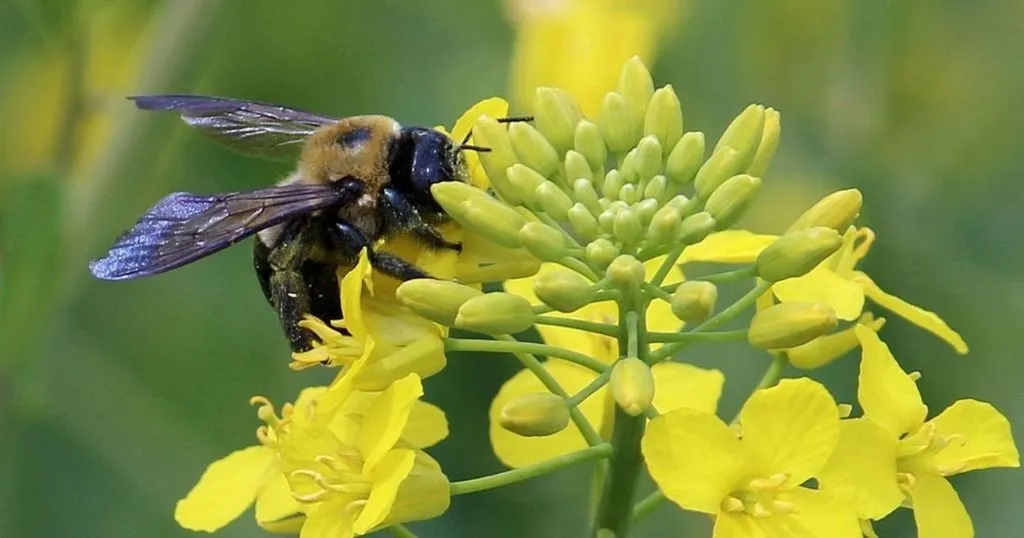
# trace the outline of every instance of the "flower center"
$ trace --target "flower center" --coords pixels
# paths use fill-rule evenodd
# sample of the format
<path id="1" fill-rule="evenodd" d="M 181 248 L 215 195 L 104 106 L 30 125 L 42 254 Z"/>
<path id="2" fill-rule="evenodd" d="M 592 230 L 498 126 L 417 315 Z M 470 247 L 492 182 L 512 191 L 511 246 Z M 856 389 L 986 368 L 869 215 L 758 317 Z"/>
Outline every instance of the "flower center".
<path id="1" fill-rule="evenodd" d="M 797 508 L 792 502 L 777 498 L 780 493 L 784 493 L 790 489 L 787 485 L 789 478 L 788 473 L 776 473 L 766 478 L 755 478 L 750 480 L 739 489 L 726 496 L 721 505 L 722 511 L 737 513 L 743 512 L 753 517 L 764 518 L 778 514 L 785 515 L 797 513 Z"/>
<path id="2" fill-rule="evenodd" d="M 372 488 L 372 482 L 360 472 L 361 462 L 353 457 L 320 454 L 316 456 L 313 461 L 318 464 L 317 468 L 303 468 L 292 471 L 288 474 L 289 480 L 293 485 L 293 496 L 298 502 L 309 503 L 322 502 L 335 496 L 342 495 L 350 499 L 346 505 L 346 511 L 350 508 L 357 510 L 365 503 Z"/>
<path id="3" fill-rule="evenodd" d="M 955 474 L 963 469 L 964 465 L 954 466 L 940 466 L 932 464 L 927 461 L 951 444 L 964 444 L 967 440 L 960 434 L 938 435 L 936 426 L 932 423 L 926 423 L 916 431 L 906 436 L 900 440 L 897 451 L 898 459 L 898 465 L 901 469 L 917 467 L 925 462 L 928 468 L 944 476 Z"/>

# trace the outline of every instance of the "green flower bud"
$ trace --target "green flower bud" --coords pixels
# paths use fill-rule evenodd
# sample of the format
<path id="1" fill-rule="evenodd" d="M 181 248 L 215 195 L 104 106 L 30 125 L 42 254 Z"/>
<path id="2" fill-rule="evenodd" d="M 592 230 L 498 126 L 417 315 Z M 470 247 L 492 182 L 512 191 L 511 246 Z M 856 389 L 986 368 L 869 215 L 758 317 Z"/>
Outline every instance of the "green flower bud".
<path id="1" fill-rule="evenodd" d="M 610 386 L 613 397 L 620 408 L 631 416 L 638 416 L 648 409 L 652 403 L 655 392 L 654 379 L 650 367 L 643 361 L 634 357 L 628 357 L 615 363 L 610 378 Z"/>
<path id="2" fill-rule="evenodd" d="M 787 302 L 774 305 L 758 312 L 752 320 L 748 334 L 748 342 L 755 347 L 769 350 L 784 349 L 804 344 L 818 337 L 827 334 L 837 326 L 837 317 L 831 306 L 819 303 Z"/>
<path id="3" fill-rule="evenodd" d="M 586 158 L 580 153 L 574 150 L 568 150 L 565 155 L 565 167 L 566 177 L 571 181 L 582 178 L 592 182 L 594 178 L 594 174 L 590 167 Z"/>
<path id="4" fill-rule="evenodd" d="M 564 220 L 569 209 L 573 203 L 570 197 L 560 188 L 556 185 L 546 180 L 537 186 L 534 193 L 534 199 L 545 213 L 557 220 Z"/>
<path id="5" fill-rule="evenodd" d="M 683 194 L 678 194 L 669 200 L 665 205 L 678 209 L 683 217 L 689 216 L 691 214 L 697 209 L 698 204 Z"/>
<path id="6" fill-rule="evenodd" d="M 548 182 L 546 178 L 537 172 L 527 166 L 518 163 L 509 167 L 506 172 L 506 176 L 509 182 L 516 191 L 519 198 L 523 201 L 528 203 L 535 201 L 535 192 L 538 186 Z"/>
<path id="7" fill-rule="evenodd" d="M 651 198 L 646 198 L 635 205 L 635 212 L 643 226 L 647 226 L 651 221 L 654 215 L 660 207 L 658 200 Z"/>
<path id="8" fill-rule="evenodd" d="M 647 180 L 653 177 L 661 170 L 662 164 L 662 147 L 656 136 L 646 136 L 640 140 L 636 149 L 637 153 L 634 159 L 633 164 L 638 174 L 641 181 Z"/>
<path id="9" fill-rule="evenodd" d="M 627 244 L 634 244 L 640 239 L 643 229 L 641 222 L 636 213 L 630 209 L 626 209 L 615 214 L 613 226 L 613 235 L 620 241 Z"/>
<path id="10" fill-rule="evenodd" d="M 508 129 L 511 144 L 520 161 L 545 177 L 551 177 L 559 167 L 560 161 L 558 154 L 553 146 L 538 130 L 528 123 L 524 122 L 511 123 Z"/>
<path id="11" fill-rule="evenodd" d="M 573 190 L 576 201 L 583 204 L 593 213 L 597 213 L 601 210 L 597 194 L 594 189 L 592 184 L 589 180 L 581 178 L 576 180 L 573 184 Z"/>
<path id="12" fill-rule="evenodd" d="M 480 161 L 493 188 L 504 200 L 514 205 L 522 202 L 506 177 L 506 170 L 518 161 L 512 147 L 506 127 L 498 122 L 493 118 L 486 116 L 481 116 L 473 126 L 473 139 L 476 144 L 490 148 L 489 152 L 480 153 Z"/>
<path id="13" fill-rule="evenodd" d="M 447 211 L 457 211 L 462 204 L 472 199 L 492 200 L 492 198 L 486 191 L 463 182 L 442 182 L 431 186 L 431 194 L 440 205 Z"/>
<path id="14" fill-rule="evenodd" d="M 602 193 L 604 197 L 611 199 L 617 199 L 620 190 L 625 183 L 625 179 L 619 169 L 611 169 L 606 175 L 602 184 Z"/>
<path id="15" fill-rule="evenodd" d="M 465 227 L 474 231 L 502 246 L 509 248 L 517 248 L 521 246 L 518 234 L 520 230 L 526 222 L 523 216 L 508 206 L 498 203 L 481 203 L 465 202 L 463 206 L 463 211 L 460 215 L 450 213 L 455 220 Z"/>
<path id="16" fill-rule="evenodd" d="M 518 396 L 500 409 L 499 420 L 501 427 L 513 433 L 527 437 L 538 437 L 552 435 L 563 430 L 568 426 L 570 418 L 568 407 L 562 398 L 550 393 L 536 393 Z"/>
<path id="17" fill-rule="evenodd" d="M 585 255 L 588 262 L 596 267 L 603 268 L 607 267 L 620 253 L 619 248 L 606 238 L 598 238 L 588 244 L 585 248 Z"/>
<path id="18" fill-rule="evenodd" d="M 658 138 L 663 148 L 673 148 L 683 134 L 683 117 L 679 99 L 671 85 L 667 85 L 654 92 L 647 110 L 644 122 L 644 134 L 654 136 Z"/>
<path id="19" fill-rule="evenodd" d="M 690 132 L 683 135 L 674 146 L 666 160 L 665 167 L 667 177 L 677 186 L 681 186 L 693 181 L 704 159 L 705 147 L 705 140 L 703 132 Z"/>
<path id="20" fill-rule="evenodd" d="M 765 108 L 760 105 L 750 105 L 736 117 L 726 130 L 713 151 L 713 154 L 726 147 L 732 148 L 738 152 L 738 170 L 744 170 L 750 166 L 759 147 L 764 130 L 765 118 Z"/>
<path id="21" fill-rule="evenodd" d="M 755 265 L 758 276 L 769 282 L 775 282 L 807 274 L 811 270 L 839 249 L 842 244 L 842 236 L 835 230 L 825 227 L 816 227 L 785 234 L 761 251 L 756 260 Z"/>
<path id="22" fill-rule="evenodd" d="M 618 82 L 618 91 L 625 99 L 629 109 L 634 131 L 639 135 L 643 126 L 646 111 L 654 92 L 652 77 L 644 64 L 638 57 L 634 56 L 624 64 Z"/>
<path id="23" fill-rule="evenodd" d="M 638 199 L 638 194 L 636 185 L 632 183 L 627 183 L 621 187 L 618 193 L 618 200 L 622 201 L 628 204 L 635 203 Z"/>
<path id="24" fill-rule="evenodd" d="M 862 206 L 863 198 L 861 192 L 856 189 L 847 189 L 832 193 L 819 201 L 800 216 L 790 227 L 787 233 L 819 226 L 829 227 L 841 233 L 845 232 L 854 221 L 859 214 Z"/>
<path id="25" fill-rule="evenodd" d="M 681 243 L 690 245 L 698 243 L 708 236 L 716 228 L 716 221 L 709 212 L 703 211 L 685 218 L 680 225 L 679 235 L 678 239 Z"/>
<path id="26" fill-rule="evenodd" d="M 646 238 L 648 245 L 652 245 L 666 244 L 675 240 L 679 232 L 682 221 L 681 212 L 675 207 L 666 205 L 657 210 L 651 219 L 647 229 Z"/>
<path id="27" fill-rule="evenodd" d="M 611 207 L 607 210 L 603 211 L 598 215 L 597 220 L 600 228 L 603 233 L 609 234 L 613 233 L 615 216 L 617 212 Z"/>
<path id="28" fill-rule="evenodd" d="M 746 173 L 759 177 L 763 177 L 777 149 L 781 134 L 781 121 L 780 114 L 775 110 L 771 108 L 765 109 L 764 130 L 757 150 L 752 161 L 751 165 L 747 168 Z"/>
<path id="29" fill-rule="evenodd" d="M 740 171 L 739 153 L 731 147 L 724 147 L 713 154 L 698 170 L 694 181 L 697 196 L 706 201 L 714 191 L 728 179 Z"/>
<path id="30" fill-rule="evenodd" d="M 403 282 L 396 290 L 396 298 L 419 316 L 447 326 L 453 325 L 459 308 L 470 299 L 483 295 L 478 289 L 450 281 L 425 278 Z"/>
<path id="31" fill-rule="evenodd" d="M 639 136 L 639 131 L 633 121 L 632 113 L 626 100 L 621 94 L 610 92 L 605 96 L 599 113 L 598 124 L 601 134 L 607 145 L 609 151 L 621 153 L 634 146 Z"/>
<path id="32" fill-rule="evenodd" d="M 531 254 L 544 261 L 554 261 L 563 258 L 568 253 L 564 235 L 561 231 L 543 223 L 534 221 L 526 223 L 519 231 L 519 237 L 523 245 Z"/>
<path id="33" fill-rule="evenodd" d="M 492 334 L 498 334 L 517 333 L 528 329 L 533 325 L 535 317 L 530 303 L 524 298 L 513 294 L 502 292 L 492 292 L 468 300 L 459 308 L 454 322 L 454 327 L 481 333 Z"/>
<path id="34" fill-rule="evenodd" d="M 717 287 L 712 283 L 704 281 L 686 281 L 678 286 L 672 296 L 671 307 L 674 316 L 687 323 L 700 323 L 707 319 L 715 309 L 717 298 Z"/>
<path id="35" fill-rule="evenodd" d="M 576 125 L 581 117 L 579 109 L 567 94 L 547 87 L 538 87 L 535 94 L 534 105 L 535 124 L 537 129 L 551 144 L 560 153 L 572 147 Z"/>
<path id="36" fill-rule="evenodd" d="M 607 275 L 611 280 L 612 284 L 620 288 L 630 288 L 638 286 L 644 282 L 645 276 L 645 272 L 644 265 L 634 257 L 628 254 L 623 254 L 614 258 L 607 268 Z"/>
<path id="37" fill-rule="evenodd" d="M 761 179 L 741 173 L 727 180 L 709 196 L 705 205 L 705 210 L 715 218 L 719 229 L 727 228 L 740 218 L 742 214 L 759 190 L 761 185 Z"/>
<path id="38" fill-rule="evenodd" d="M 607 148 L 598 126 L 591 122 L 586 120 L 582 120 L 576 125 L 574 137 L 574 146 L 575 150 L 586 157 L 591 170 L 597 170 L 603 167 L 607 160 Z"/>
<path id="39" fill-rule="evenodd" d="M 586 239 L 592 239 L 597 237 L 600 233 L 599 223 L 592 213 L 584 206 L 580 203 L 577 203 L 568 210 L 567 215 L 568 221 L 580 236 Z"/>
<path id="40" fill-rule="evenodd" d="M 656 175 L 649 180 L 645 186 L 643 193 L 645 198 L 649 198 L 660 199 L 666 191 L 667 185 L 667 178 L 663 175 Z"/>
<path id="41" fill-rule="evenodd" d="M 591 282 L 575 271 L 561 268 L 557 268 L 538 274 L 533 281 L 533 291 L 541 301 L 558 311 L 565 312 L 572 312 L 590 303 L 594 296 L 595 290 Z"/>

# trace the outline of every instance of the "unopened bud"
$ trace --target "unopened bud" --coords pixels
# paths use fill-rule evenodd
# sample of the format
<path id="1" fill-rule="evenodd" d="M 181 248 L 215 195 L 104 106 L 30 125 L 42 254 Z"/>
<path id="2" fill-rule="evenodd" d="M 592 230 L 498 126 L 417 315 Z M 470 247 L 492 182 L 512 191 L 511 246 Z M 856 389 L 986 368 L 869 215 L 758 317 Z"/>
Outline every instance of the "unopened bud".
<path id="1" fill-rule="evenodd" d="M 860 345 L 855 331 L 853 327 L 834 333 L 819 337 L 807 343 L 785 350 L 791 364 L 798 368 L 806 370 L 818 368 L 834 361 Z M 857 323 L 866 326 L 877 333 L 885 323 L 885 318 L 875 318 L 869 313 L 865 313 Z"/>
<path id="2" fill-rule="evenodd" d="M 663 244 L 675 241 L 678 234 L 682 221 L 681 213 L 677 208 L 666 205 L 657 210 L 651 219 L 650 223 L 647 230 L 646 238 L 649 245 Z"/>
<path id="3" fill-rule="evenodd" d="M 641 285 L 645 278 L 645 270 L 643 264 L 634 257 L 628 254 L 624 254 L 616 257 L 607 267 L 607 274 L 613 284 L 620 288 L 632 288 Z"/>
<path id="4" fill-rule="evenodd" d="M 601 232 L 608 234 L 613 233 L 615 217 L 618 211 L 613 206 L 608 209 L 603 211 L 598 215 L 597 219 Z"/>
<path id="5" fill-rule="evenodd" d="M 607 148 L 601 134 L 599 127 L 595 124 L 586 120 L 582 120 L 576 126 L 574 136 L 574 147 L 576 151 L 585 156 L 590 166 L 591 170 L 597 170 L 603 167 L 607 159 Z"/>
<path id="6" fill-rule="evenodd" d="M 594 178 L 594 174 L 586 158 L 580 153 L 574 150 L 568 150 L 565 155 L 565 174 L 570 183 L 578 179 L 585 179 L 591 183 Z"/>
<path id="7" fill-rule="evenodd" d="M 630 113 L 633 129 L 638 135 L 642 130 L 647 108 L 654 92 L 652 76 L 640 58 L 635 55 L 625 63 L 620 74 L 617 90 L 625 99 Z"/>
<path id="8" fill-rule="evenodd" d="M 473 298 L 483 295 L 478 289 L 454 282 L 445 280 L 423 278 L 403 282 L 396 290 L 396 298 L 404 305 L 423 318 L 448 326 L 453 325 L 459 309 L 465 302 Z"/>
<path id="9" fill-rule="evenodd" d="M 806 274 L 840 248 L 842 244 L 842 237 L 836 230 L 824 227 L 816 227 L 785 234 L 766 247 L 758 256 L 755 263 L 758 276 L 769 282 L 774 282 L 800 276 Z"/>
<path id="10" fill-rule="evenodd" d="M 679 234 L 679 242 L 688 245 L 696 244 L 705 239 L 716 227 L 716 221 L 707 210 L 692 215 L 684 219 L 681 224 Z"/>
<path id="11" fill-rule="evenodd" d="M 725 147 L 730 147 L 738 152 L 738 170 L 745 170 L 752 163 L 760 143 L 764 131 L 765 115 L 765 108 L 760 105 L 750 105 L 738 115 L 728 127 L 716 146 L 713 153 L 718 151 Z"/>
<path id="12" fill-rule="evenodd" d="M 704 281 L 685 281 L 676 288 L 671 301 L 671 308 L 674 315 L 681 320 L 687 323 L 697 323 L 705 321 L 715 309 L 717 298 L 717 287 L 712 283 Z"/>
<path id="13" fill-rule="evenodd" d="M 605 97 L 602 103 L 598 120 L 600 131 L 607 145 L 608 150 L 618 153 L 622 153 L 634 146 L 639 136 L 639 131 L 633 121 L 632 115 L 626 100 L 620 93 L 609 92 Z"/>
<path id="14" fill-rule="evenodd" d="M 736 150 L 730 147 L 724 147 L 713 154 L 700 168 L 697 172 L 694 180 L 697 197 L 707 200 L 714 191 L 728 179 L 736 174 L 741 169 L 739 160 L 740 156 Z"/>
<path id="15" fill-rule="evenodd" d="M 597 237 L 600 233 L 599 223 L 592 213 L 581 203 L 577 203 L 568 210 L 567 215 L 568 221 L 580 236 L 586 239 L 592 239 Z"/>
<path id="16" fill-rule="evenodd" d="M 639 176 L 640 181 L 644 181 L 653 177 L 662 169 L 662 147 L 656 136 L 646 136 L 640 140 L 637 146 L 633 164 Z"/>
<path id="17" fill-rule="evenodd" d="M 645 186 L 643 194 L 645 198 L 649 198 L 660 199 L 666 191 L 667 185 L 667 178 L 663 175 L 656 175 L 649 180 Z"/>
<path id="18" fill-rule="evenodd" d="M 755 154 L 751 165 L 747 168 L 746 173 L 759 177 L 763 177 L 769 166 L 778 146 L 781 134 L 781 120 L 779 112 L 771 108 L 765 109 L 764 128 L 759 147 Z"/>
<path id="19" fill-rule="evenodd" d="M 431 187 L 431 194 L 435 199 L 446 211 L 453 210 L 457 210 L 463 203 L 473 199 L 482 199 L 489 200 L 492 198 L 487 192 L 468 183 L 460 182 L 443 182 L 443 184 L 436 184 Z"/>
<path id="20" fill-rule="evenodd" d="M 523 246 L 532 254 L 542 261 L 554 261 L 562 258 L 568 253 L 564 235 L 561 231 L 543 223 L 534 221 L 526 223 L 519 231 L 519 236 Z"/>
<path id="21" fill-rule="evenodd" d="M 521 332 L 528 329 L 533 325 L 535 317 L 530 303 L 524 298 L 517 295 L 501 292 L 493 292 L 467 300 L 458 310 L 454 324 L 458 328 L 488 334 L 504 334 Z"/>
<path id="22" fill-rule="evenodd" d="M 608 266 L 620 253 L 619 249 L 610 240 L 603 238 L 599 238 L 590 242 L 585 248 L 585 255 L 588 262 L 597 267 L 604 268 Z"/>
<path id="23" fill-rule="evenodd" d="M 856 189 L 847 189 L 832 193 L 820 200 L 800 216 L 790 227 L 787 233 L 813 227 L 822 226 L 834 229 L 840 233 L 844 233 L 854 221 L 859 214 L 863 203 L 862 193 Z"/>
<path id="24" fill-rule="evenodd" d="M 683 134 L 683 117 L 679 99 L 671 85 L 667 85 L 654 92 L 647 110 L 644 123 L 644 135 L 653 135 L 659 139 L 663 148 L 673 148 Z"/>
<path id="25" fill-rule="evenodd" d="M 537 130 L 543 135 L 558 152 L 563 152 L 573 146 L 576 124 L 582 116 L 579 109 L 567 94 L 548 87 L 538 87 L 535 94 L 534 105 L 535 122 Z"/>
<path id="26" fill-rule="evenodd" d="M 481 116 L 473 126 L 473 137 L 474 143 L 489 148 L 490 151 L 479 154 L 480 161 L 493 188 L 500 196 L 511 204 L 518 204 L 522 201 L 507 179 L 506 170 L 518 161 L 514 151 L 505 125 L 499 123 L 493 118 L 486 116 Z"/>
<path id="27" fill-rule="evenodd" d="M 595 291 L 591 282 L 577 272 L 562 268 L 557 268 L 538 274 L 533 280 L 533 289 L 538 298 L 547 305 L 561 312 L 572 312 L 586 305 L 593 299 Z"/>
<path id="28" fill-rule="evenodd" d="M 612 199 L 618 199 L 619 192 L 626 182 L 619 169 L 611 169 L 606 175 L 602 184 L 602 193 L 605 198 Z"/>
<path id="29" fill-rule="evenodd" d="M 456 214 L 451 215 L 463 226 L 476 232 L 496 243 L 507 248 L 517 248 L 521 246 L 518 234 L 522 227 L 526 222 L 522 215 L 510 207 L 492 199 L 488 202 L 469 201 L 464 204 L 465 210 L 462 214 L 461 220 Z"/>
<path id="30" fill-rule="evenodd" d="M 527 437 L 536 437 L 552 435 L 565 429 L 568 425 L 570 418 L 568 408 L 563 398 L 550 393 L 536 393 L 519 396 L 500 409 L 499 422 L 502 428 L 519 435 Z"/>
<path id="31" fill-rule="evenodd" d="M 690 132 L 683 135 L 674 146 L 669 154 L 665 165 L 667 177 L 677 186 L 685 185 L 694 180 L 704 159 L 705 147 L 705 138 L 703 132 Z"/>
<path id="32" fill-rule="evenodd" d="M 573 193 L 577 202 L 581 203 L 588 208 L 591 212 L 596 213 L 600 212 L 601 208 L 599 203 L 597 194 L 594 189 L 592 184 L 589 180 L 581 178 L 573 181 Z"/>
<path id="33" fill-rule="evenodd" d="M 774 305 L 756 313 L 750 325 L 748 340 L 751 345 L 765 350 L 785 349 L 801 345 L 826 334 L 837 326 L 837 317 L 831 306 L 820 303 L 787 302 Z"/>
<path id="34" fill-rule="evenodd" d="M 632 183 L 627 183 L 620 188 L 618 195 L 618 199 L 628 204 L 631 204 L 636 202 L 639 196 L 637 190 L 636 185 Z"/>
<path id="35" fill-rule="evenodd" d="M 650 367 L 643 361 L 634 357 L 629 357 L 615 363 L 610 378 L 610 386 L 613 397 L 621 409 L 631 416 L 638 416 L 648 409 L 653 400 L 655 391 L 654 379 Z"/>
<path id="36" fill-rule="evenodd" d="M 646 198 L 635 205 L 634 210 L 642 226 L 647 226 L 660 206 L 658 200 L 651 198 Z"/>
<path id="37" fill-rule="evenodd" d="M 747 207 L 759 191 L 761 184 L 761 179 L 745 174 L 741 174 L 728 179 L 708 197 L 704 209 L 715 218 L 717 229 L 723 229 L 729 227 L 740 218 Z"/>
<path id="38" fill-rule="evenodd" d="M 551 177 L 559 167 L 560 161 L 558 154 L 549 141 L 534 127 L 526 122 L 517 122 L 511 124 L 508 129 L 511 144 L 519 160 L 545 177 Z"/>
<path id="39" fill-rule="evenodd" d="M 525 202 L 535 202 L 535 192 L 538 186 L 548 181 L 546 178 L 534 170 L 523 164 L 518 163 L 509 167 L 506 172 L 506 176 L 509 182 L 518 194 L 519 198 Z"/>
<path id="40" fill-rule="evenodd" d="M 537 186 L 534 193 L 534 200 L 546 214 L 557 220 L 565 220 L 569 209 L 573 206 L 573 201 L 563 190 L 553 183 L 546 180 Z"/>

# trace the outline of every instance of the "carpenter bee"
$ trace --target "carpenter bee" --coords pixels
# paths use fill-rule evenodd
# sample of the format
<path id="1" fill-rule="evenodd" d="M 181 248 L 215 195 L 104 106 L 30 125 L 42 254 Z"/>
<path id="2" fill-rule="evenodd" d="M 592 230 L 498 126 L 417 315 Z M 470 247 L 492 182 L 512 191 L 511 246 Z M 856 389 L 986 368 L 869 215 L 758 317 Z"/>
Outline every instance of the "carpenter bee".
<path id="1" fill-rule="evenodd" d="M 333 118 L 266 103 L 193 95 L 154 95 L 129 98 L 142 110 L 177 111 L 184 121 L 205 135 L 244 153 L 279 159 L 299 153 L 297 169 L 273 187 L 250 191 L 207 195 L 173 192 L 148 209 L 134 226 L 119 237 L 106 256 L 89 264 L 93 276 L 106 280 L 124 280 L 166 272 L 221 250 L 254 233 L 254 265 L 263 293 L 279 317 L 293 351 L 310 350 L 313 334 L 297 325 L 306 312 L 326 320 L 342 318 L 336 268 L 352 265 L 364 247 L 374 269 L 400 280 L 428 277 L 420 268 L 396 256 L 372 248 L 378 239 L 408 234 L 430 248 L 460 250 L 460 244 L 447 241 L 435 228 L 447 218 L 430 193 L 430 186 L 443 181 L 464 181 L 467 175 L 461 151 L 488 149 L 454 142 L 443 133 L 425 127 L 404 127 L 391 117 L 374 115 Z"/>

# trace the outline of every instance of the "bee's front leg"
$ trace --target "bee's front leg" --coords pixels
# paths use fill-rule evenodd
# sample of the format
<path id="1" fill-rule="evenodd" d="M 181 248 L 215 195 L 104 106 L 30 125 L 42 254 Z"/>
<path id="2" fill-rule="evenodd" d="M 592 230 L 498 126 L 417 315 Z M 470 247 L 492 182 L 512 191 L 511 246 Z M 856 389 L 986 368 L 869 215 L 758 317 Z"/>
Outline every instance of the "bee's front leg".
<path id="1" fill-rule="evenodd" d="M 442 248 L 461 251 L 462 247 L 461 243 L 456 243 L 446 240 L 435 227 L 425 220 L 419 212 L 398 189 L 389 186 L 382 189 L 381 201 L 383 214 L 387 222 L 387 228 L 409 232 L 425 244 L 436 249 Z"/>
<path id="2" fill-rule="evenodd" d="M 254 262 L 263 292 L 276 313 L 292 349 L 298 352 L 307 351 L 313 347 L 313 334 L 297 325 L 311 309 L 311 303 L 308 284 L 301 270 L 302 265 L 309 257 L 312 244 L 305 236 L 305 226 L 292 226 L 285 229 L 276 245 L 269 247 L 257 238 L 254 248 Z"/>
<path id="3" fill-rule="evenodd" d="M 390 253 L 376 251 L 369 240 L 359 229 L 345 221 L 339 221 L 333 228 L 336 247 L 347 255 L 350 259 L 355 260 L 363 248 L 367 249 L 369 260 L 373 268 L 398 280 L 405 281 L 420 278 L 432 278 L 418 267 Z"/>

